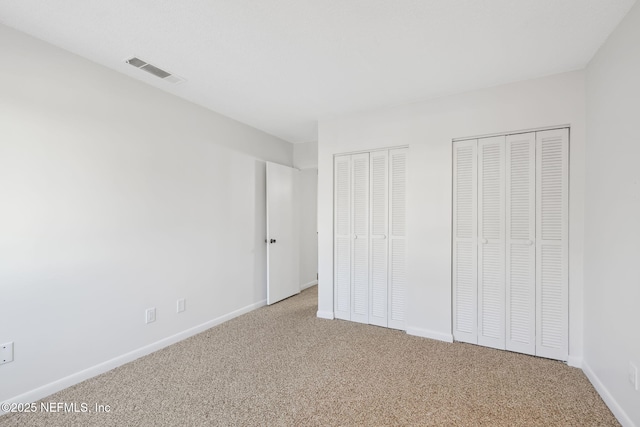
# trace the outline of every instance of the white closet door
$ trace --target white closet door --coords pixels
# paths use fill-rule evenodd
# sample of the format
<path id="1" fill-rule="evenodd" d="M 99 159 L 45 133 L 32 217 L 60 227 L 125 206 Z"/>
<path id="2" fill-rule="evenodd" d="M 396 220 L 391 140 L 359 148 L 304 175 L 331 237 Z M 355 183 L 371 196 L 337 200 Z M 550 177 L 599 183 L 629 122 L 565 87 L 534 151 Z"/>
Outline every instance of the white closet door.
<path id="1" fill-rule="evenodd" d="M 335 317 L 339 319 L 350 320 L 351 310 L 351 242 L 352 238 L 351 227 L 351 156 L 338 156 L 334 158 L 334 264 L 335 308 Z"/>
<path id="2" fill-rule="evenodd" d="M 535 183 L 535 133 L 508 135 L 506 141 L 506 305 L 506 350 L 535 355 Z"/>
<path id="3" fill-rule="evenodd" d="M 454 338 L 459 341 L 477 344 L 477 187 L 477 140 L 454 142 L 453 149 L 453 260 L 453 278 Z"/>
<path id="4" fill-rule="evenodd" d="M 389 214 L 390 218 L 389 243 L 389 261 L 390 269 L 389 274 L 388 301 L 388 327 L 402 330 L 406 329 L 405 320 L 407 272 L 406 262 L 407 254 L 407 224 L 406 220 L 407 206 L 407 184 L 408 148 L 389 150 L 390 178 L 390 193 Z"/>
<path id="5" fill-rule="evenodd" d="M 363 323 L 368 323 L 369 303 L 369 187 L 369 153 L 352 155 L 352 226 L 351 285 L 351 320 Z"/>
<path id="6" fill-rule="evenodd" d="M 505 172 L 505 136 L 478 139 L 478 226 L 479 230 L 478 263 L 478 344 L 501 349 L 505 349 Z"/>
<path id="7" fill-rule="evenodd" d="M 568 135 L 568 129 L 536 132 L 536 176 L 537 190 L 536 215 L 536 355 L 563 360 L 567 360 L 568 350 Z"/>
<path id="8" fill-rule="evenodd" d="M 370 238 L 371 249 L 370 280 L 370 302 L 369 323 L 380 326 L 388 326 L 387 318 L 388 312 L 387 308 L 388 302 L 388 248 L 389 244 L 388 233 L 389 196 L 388 151 L 375 151 L 370 154 L 370 180 L 371 214 L 370 225 L 371 229 Z"/>

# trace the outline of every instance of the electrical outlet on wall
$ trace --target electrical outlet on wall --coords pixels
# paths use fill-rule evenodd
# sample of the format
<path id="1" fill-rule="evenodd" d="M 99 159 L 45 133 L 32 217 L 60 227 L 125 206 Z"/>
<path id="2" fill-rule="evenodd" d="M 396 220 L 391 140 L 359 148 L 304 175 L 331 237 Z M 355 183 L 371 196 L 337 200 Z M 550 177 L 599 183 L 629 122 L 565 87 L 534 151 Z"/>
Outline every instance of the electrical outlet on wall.
<path id="1" fill-rule="evenodd" d="M 155 307 L 151 307 L 153 308 L 146 309 L 145 314 L 145 323 L 151 323 L 156 321 L 156 311 Z"/>
<path id="2" fill-rule="evenodd" d="M 183 297 L 183 299 L 178 299 L 177 302 L 177 313 L 184 312 L 186 309 L 186 301 Z"/>
<path id="3" fill-rule="evenodd" d="M 629 362 L 629 366 L 628 377 L 630 383 L 634 388 L 637 392 L 639 389 L 638 367 L 635 365 L 631 362 Z"/>
<path id="4" fill-rule="evenodd" d="M 13 342 L 7 342 L 9 343 L 0 344 L 0 365 L 3 364 L 8 363 L 13 361 Z"/>

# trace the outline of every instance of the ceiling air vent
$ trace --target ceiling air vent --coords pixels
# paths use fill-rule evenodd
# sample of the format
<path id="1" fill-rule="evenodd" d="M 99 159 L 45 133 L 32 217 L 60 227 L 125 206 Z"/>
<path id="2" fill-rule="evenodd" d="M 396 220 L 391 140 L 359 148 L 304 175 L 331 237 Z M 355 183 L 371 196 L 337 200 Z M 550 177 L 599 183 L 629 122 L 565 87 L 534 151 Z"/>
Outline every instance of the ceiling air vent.
<path id="1" fill-rule="evenodd" d="M 183 82 L 185 80 L 178 76 L 161 69 L 140 59 L 136 57 L 131 58 L 124 61 L 135 67 L 145 71 L 158 77 L 166 81 L 174 84 Z"/>

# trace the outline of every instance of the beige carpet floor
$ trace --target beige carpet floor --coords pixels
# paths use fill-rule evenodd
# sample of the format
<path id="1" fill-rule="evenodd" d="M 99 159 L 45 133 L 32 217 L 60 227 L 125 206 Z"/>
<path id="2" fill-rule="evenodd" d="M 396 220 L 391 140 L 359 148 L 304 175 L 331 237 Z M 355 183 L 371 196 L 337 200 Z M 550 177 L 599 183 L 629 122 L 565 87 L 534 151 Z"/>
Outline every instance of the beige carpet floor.
<path id="1" fill-rule="evenodd" d="M 459 343 L 450 344 L 411 336 L 399 331 L 343 321 L 316 319 L 317 292 L 315 287 L 278 304 L 256 310 L 176 344 L 50 396 L 45 401 L 86 403 L 91 410 L 95 404 L 110 405 L 110 413 L 59 413 L 11 414 L 0 417 L 1 426 L 165 426 L 235 425 L 288 426 L 324 425 L 405 426 L 612 426 L 619 425 L 582 372 L 560 362 Z"/>

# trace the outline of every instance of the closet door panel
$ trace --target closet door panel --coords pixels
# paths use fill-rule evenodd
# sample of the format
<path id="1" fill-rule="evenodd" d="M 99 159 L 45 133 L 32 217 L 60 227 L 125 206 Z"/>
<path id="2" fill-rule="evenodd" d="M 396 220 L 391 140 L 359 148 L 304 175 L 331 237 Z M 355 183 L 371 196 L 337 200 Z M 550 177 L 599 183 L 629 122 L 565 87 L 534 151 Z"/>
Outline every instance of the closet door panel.
<path id="1" fill-rule="evenodd" d="M 535 133 L 508 135 L 506 141 L 506 237 L 507 241 L 506 258 L 506 350 L 535 355 L 535 188 Z"/>
<path id="2" fill-rule="evenodd" d="M 335 317 L 339 319 L 350 320 L 351 312 L 351 215 L 351 156 L 335 156 L 334 161 L 334 286 L 335 290 L 334 307 Z"/>
<path id="3" fill-rule="evenodd" d="M 408 148 L 389 150 L 390 188 L 389 217 L 390 221 L 389 234 L 389 269 L 388 304 L 388 327 L 402 330 L 406 329 L 405 322 L 407 276 L 406 272 L 407 224 L 406 220 L 407 202 L 407 182 Z"/>
<path id="4" fill-rule="evenodd" d="M 454 338 L 459 341 L 477 344 L 477 194 L 477 140 L 453 142 L 453 166 L 454 170 L 453 187 L 453 267 L 452 276 L 453 280 Z"/>
<path id="5" fill-rule="evenodd" d="M 478 140 L 478 235 L 480 240 L 478 250 L 478 344 L 501 349 L 505 349 L 505 172 L 505 136 L 488 138 Z"/>
<path id="6" fill-rule="evenodd" d="M 384 327 L 388 326 L 387 318 L 388 314 L 387 306 L 388 302 L 388 229 L 389 225 L 388 216 L 389 196 L 388 151 L 377 151 L 370 154 L 371 217 L 370 222 L 371 229 L 370 236 L 371 248 L 370 285 L 370 302 L 369 323 Z"/>
<path id="7" fill-rule="evenodd" d="M 537 189 L 536 214 L 536 355 L 563 360 L 567 360 L 568 352 L 568 136 L 568 129 L 541 131 L 536 133 L 536 181 Z"/>
<path id="8" fill-rule="evenodd" d="M 352 203 L 351 207 L 352 213 L 352 223 L 351 227 L 352 233 L 351 298 L 351 320 L 357 322 L 368 323 L 369 303 L 369 189 L 369 153 L 352 155 Z"/>

